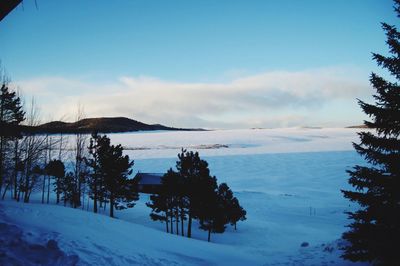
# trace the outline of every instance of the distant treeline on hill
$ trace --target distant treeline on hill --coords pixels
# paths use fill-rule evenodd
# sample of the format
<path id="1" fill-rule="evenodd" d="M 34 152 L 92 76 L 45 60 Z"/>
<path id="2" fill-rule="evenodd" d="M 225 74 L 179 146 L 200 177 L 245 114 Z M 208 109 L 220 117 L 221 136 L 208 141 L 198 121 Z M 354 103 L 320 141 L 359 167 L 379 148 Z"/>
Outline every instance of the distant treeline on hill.
<path id="1" fill-rule="evenodd" d="M 68 134 L 97 132 L 102 133 L 118 133 L 122 132 L 145 131 L 164 130 L 187 131 L 201 131 L 205 129 L 192 129 L 168 127 L 160 124 L 147 124 L 131 119 L 124 117 L 116 117 L 106 118 L 89 118 L 80 120 L 76 122 L 70 122 L 55 121 L 36 126 L 21 126 L 23 125 L 9 127 L 7 131 L 21 131 L 27 133 L 32 133 L 36 134 L 47 133 L 53 134 L 62 133 Z"/>
<path id="2" fill-rule="evenodd" d="M 373 128 L 366 125 L 357 125 L 355 126 L 349 126 L 346 128 L 361 128 L 359 129 L 368 128 Z"/>

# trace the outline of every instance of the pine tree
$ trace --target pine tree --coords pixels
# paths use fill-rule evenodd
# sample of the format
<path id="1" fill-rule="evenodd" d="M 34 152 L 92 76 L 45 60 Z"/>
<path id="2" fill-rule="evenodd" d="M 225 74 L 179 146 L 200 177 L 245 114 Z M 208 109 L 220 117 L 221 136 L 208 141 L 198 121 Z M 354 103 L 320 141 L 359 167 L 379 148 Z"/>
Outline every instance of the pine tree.
<path id="1" fill-rule="evenodd" d="M 130 181 L 128 177 L 132 172 L 131 168 L 135 162 L 130 160 L 128 155 L 123 156 L 123 149 L 121 145 L 111 145 L 110 140 L 106 135 L 102 136 L 95 136 L 95 148 L 90 152 L 96 161 L 93 170 L 96 174 L 95 178 L 99 178 L 94 182 L 99 184 L 100 189 L 96 188 L 98 192 L 104 185 L 105 197 L 110 203 L 110 217 L 114 217 L 114 208 L 119 209 L 129 208 L 134 206 L 134 202 L 139 198 L 134 181 Z"/>
<path id="2" fill-rule="evenodd" d="M 390 56 L 385 56 L 374 53 L 373 58 L 381 68 L 388 70 L 394 81 L 385 80 L 382 76 L 372 73 L 369 80 L 376 91 L 374 97 L 376 103 L 370 104 L 359 100 L 359 104 L 364 112 L 370 117 L 371 121 L 365 121 L 365 125 L 371 128 L 375 128 L 373 132 L 367 131 L 359 133 L 361 144 L 354 144 L 354 148 L 369 163 L 367 167 L 358 165 L 348 172 L 350 176 L 349 183 L 354 187 L 356 191 L 343 191 L 344 197 L 359 204 L 360 209 L 356 211 L 347 213 L 352 222 L 349 226 L 350 230 L 342 235 L 349 242 L 349 246 L 345 247 L 343 257 L 352 261 L 369 261 L 379 265 L 400 265 L 400 246 L 398 242 L 400 238 L 400 122 L 400 86 L 398 82 L 400 78 L 400 34 L 395 27 L 382 22 L 382 27 L 386 34 Z M 400 18 L 400 0 L 395 0 L 395 11 Z"/>
<path id="3" fill-rule="evenodd" d="M 208 232 L 208 242 L 210 242 L 212 232 L 217 233 L 223 233 L 225 230 L 225 226 L 228 221 L 226 213 L 225 204 L 224 200 L 218 192 L 216 177 L 210 177 L 202 180 L 204 181 L 197 185 L 199 185 L 200 190 L 203 195 L 199 200 L 197 204 L 196 215 L 200 222 L 200 228 Z"/>
<path id="4" fill-rule="evenodd" d="M 158 221 L 165 222 L 166 224 L 166 232 L 169 233 L 169 209 L 167 196 L 164 192 L 162 189 L 159 194 L 154 194 L 150 196 L 150 201 L 145 204 L 152 209 L 150 216 L 153 221 Z"/>
<path id="5" fill-rule="evenodd" d="M 228 211 L 228 218 L 231 225 L 233 225 L 235 230 L 237 229 L 237 222 L 239 221 L 243 221 L 247 219 L 246 216 L 247 213 L 239 203 L 238 199 L 235 197 L 233 197 L 230 203 Z"/>
<path id="6" fill-rule="evenodd" d="M 48 163 L 48 164 L 45 169 L 47 175 L 52 176 L 53 176 L 55 180 L 54 185 L 55 186 L 54 190 L 56 193 L 56 203 L 58 204 L 60 201 L 61 193 L 62 195 L 64 185 L 63 184 L 63 180 L 65 176 L 65 167 L 63 162 L 59 160 L 53 160 Z"/>
<path id="7" fill-rule="evenodd" d="M 91 158 L 85 158 L 84 160 L 86 164 L 91 170 L 89 174 L 89 178 L 88 182 L 91 193 L 91 197 L 93 200 L 93 209 L 94 213 L 98 213 L 98 200 L 99 200 L 102 188 L 100 179 L 102 178 L 100 170 L 99 161 L 99 155 L 97 151 L 99 147 L 98 141 L 100 137 L 97 133 L 93 133 L 91 137 L 89 146 L 88 148 Z"/>
<path id="8" fill-rule="evenodd" d="M 151 195 L 150 200 L 146 205 L 152 209 L 150 216 L 152 220 L 157 221 L 166 222 L 166 231 L 173 233 L 173 221 L 175 218 L 176 226 L 175 234 L 179 233 L 178 223 L 180 219 L 179 217 L 180 213 L 179 204 L 179 185 L 180 175 L 171 169 L 169 169 L 166 174 L 162 177 L 161 182 L 161 186 L 158 193 L 159 194 Z M 170 228 L 168 227 L 170 224 Z"/>
<path id="9" fill-rule="evenodd" d="M 198 152 L 187 151 L 182 149 L 182 152 L 178 156 L 179 159 L 176 163 L 176 167 L 180 176 L 181 176 L 183 184 L 183 191 L 186 211 L 188 215 L 188 222 L 187 237 L 191 237 L 192 220 L 198 218 L 198 214 L 201 210 L 202 206 L 202 201 L 205 196 L 205 194 L 201 188 L 204 187 L 204 183 L 207 183 L 208 179 L 210 179 L 210 172 L 208 167 L 208 163 L 204 160 L 200 159 Z"/>
<path id="10" fill-rule="evenodd" d="M 9 147 L 9 142 L 13 140 L 17 140 L 20 136 L 20 130 L 18 126 L 25 120 L 25 113 L 22 108 L 22 104 L 20 98 L 15 91 L 11 91 L 8 86 L 6 82 L 1 83 L 0 96 L 0 191 L 1 191 L 6 174 L 6 163 L 7 151 L 12 148 Z M 10 183 L 10 179 L 8 185 L 12 185 Z"/>
<path id="11" fill-rule="evenodd" d="M 226 183 L 221 183 L 218 188 L 218 194 L 221 199 L 223 206 L 223 210 L 226 215 L 227 219 L 227 220 L 230 224 L 234 226 L 234 227 L 236 231 L 236 225 L 238 221 L 242 221 L 246 220 L 246 212 L 240 205 L 238 199 L 234 197 L 233 193 L 229 187 Z"/>
<path id="12" fill-rule="evenodd" d="M 176 229 L 174 233 L 179 234 L 179 228 L 178 224 L 180 219 L 179 218 L 179 196 L 178 198 L 179 189 L 178 185 L 179 183 L 180 175 L 171 169 L 169 169 L 167 173 L 162 177 L 162 188 L 161 188 L 164 193 L 166 201 L 166 205 L 168 208 L 167 213 L 169 213 L 171 225 L 171 232 L 173 232 L 173 220 L 175 220 Z"/>
<path id="13" fill-rule="evenodd" d="M 61 189 L 62 194 L 61 198 L 64 203 L 65 207 L 68 201 L 72 207 L 75 207 L 75 202 L 77 194 L 76 185 L 76 180 L 74 175 L 72 172 L 68 172 L 61 180 L 60 184 L 61 186 L 60 191 Z"/>

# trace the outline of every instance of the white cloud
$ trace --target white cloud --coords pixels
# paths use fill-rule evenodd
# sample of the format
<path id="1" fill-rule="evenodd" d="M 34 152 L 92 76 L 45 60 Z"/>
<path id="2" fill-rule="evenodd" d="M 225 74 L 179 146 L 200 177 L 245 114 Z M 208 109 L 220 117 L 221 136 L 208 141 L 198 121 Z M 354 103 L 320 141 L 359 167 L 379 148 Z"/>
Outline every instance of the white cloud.
<path id="1" fill-rule="evenodd" d="M 354 99 L 366 97 L 370 92 L 367 77 L 355 69 L 347 68 L 326 68 L 294 72 L 284 71 L 274 71 L 235 78 L 227 82 L 213 83 L 205 83 L 170 81 L 144 76 L 134 77 L 124 76 L 113 82 L 104 83 L 57 77 L 45 77 L 16 82 L 25 92 L 36 95 L 44 113 L 51 113 L 54 120 L 68 113 L 72 117 L 78 101 L 84 105 L 87 115 L 91 117 L 102 116 L 124 116 L 150 123 L 161 123 L 181 127 L 268 127 L 300 125 L 312 121 L 312 114 L 323 108 L 327 110 L 331 102 L 342 101 L 347 104 L 344 108 L 353 108 L 349 103 L 354 102 L 354 108 L 357 109 Z M 347 122 L 343 116 L 343 123 Z M 339 119 L 334 117 L 335 122 Z"/>

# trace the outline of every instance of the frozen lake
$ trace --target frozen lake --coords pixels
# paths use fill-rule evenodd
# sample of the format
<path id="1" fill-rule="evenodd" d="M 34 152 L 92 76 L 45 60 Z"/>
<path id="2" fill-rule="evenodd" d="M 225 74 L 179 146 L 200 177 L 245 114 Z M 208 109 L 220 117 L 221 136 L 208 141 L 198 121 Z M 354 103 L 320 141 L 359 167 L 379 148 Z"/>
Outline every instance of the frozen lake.
<path id="1" fill-rule="evenodd" d="M 344 212 L 353 207 L 342 196 L 340 190 L 349 188 L 347 182 L 348 176 L 345 171 L 357 164 L 364 164 L 363 160 L 353 149 L 352 142 L 358 142 L 357 129 L 328 129 L 292 128 L 288 129 L 267 129 L 194 132 L 163 132 L 120 134 L 110 135 L 112 140 L 129 148 L 127 152 L 135 161 L 134 171 L 149 172 L 166 172 L 170 167 L 174 168 L 180 148 L 198 151 L 203 159 L 208 161 L 212 176 L 216 175 L 218 182 L 227 182 L 248 213 L 246 221 L 239 224 L 239 232 L 233 232 L 229 227 L 226 233 L 213 235 L 213 242 L 236 246 L 255 256 L 260 256 L 266 259 L 276 258 L 275 264 L 281 260 L 276 257 L 304 251 L 308 252 L 314 248 L 316 253 L 338 262 L 348 264 L 330 253 L 321 252 L 326 245 L 333 245 L 341 236 L 348 221 Z M 144 204 L 148 198 L 144 195 L 136 208 L 121 214 L 126 219 L 148 226 L 148 209 Z M 194 237 L 205 241 L 207 235 L 202 231 L 196 231 Z M 164 226 L 159 223 L 152 223 L 152 227 L 164 231 Z M 301 242 L 309 242 L 311 249 L 300 248 Z"/>
<path id="2" fill-rule="evenodd" d="M 108 261 L 102 251 L 89 246 L 107 246 L 110 241 L 118 241 L 121 245 L 112 250 L 121 262 L 126 261 L 132 256 L 131 244 L 134 240 L 137 246 L 146 243 L 141 252 L 147 256 L 150 251 L 155 261 L 169 260 L 167 264 L 185 265 L 190 264 L 227 264 L 284 265 L 355 265 L 340 258 L 341 235 L 349 222 L 344 212 L 355 208 L 341 194 L 341 189 L 348 189 L 346 170 L 357 164 L 364 164 L 364 160 L 353 150 L 351 142 L 358 142 L 357 129 L 290 128 L 284 129 L 227 130 L 192 132 L 141 132 L 118 134 L 109 134 L 113 144 L 122 144 L 131 158 L 136 161 L 132 172 L 165 172 L 174 166 L 181 148 L 198 151 L 202 159 L 207 160 L 212 175 L 216 176 L 219 183 L 226 182 L 231 188 L 243 207 L 247 210 L 247 220 L 239 223 L 237 232 L 230 225 L 224 234 L 213 234 L 211 238 L 213 243 L 206 245 L 207 233 L 194 227 L 193 238 L 201 241 L 197 241 L 167 235 L 164 231 L 166 225 L 149 220 L 150 209 L 144 204 L 150 199 L 144 193 L 134 208 L 116 212 L 116 217 L 130 224 L 120 224 L 121 228 L 132 228 L 133 238 L 126 238 L 123 233 L 110 231 L 102 234 L 101 240 L 81 240 L 82 251 L 76 250 L 72 244 L 77 236 L 86 232 L 82 227 L 81 233 L 72 231 L 65 231 L 62 222 L 77 214 L 68 208 L 65 213 L 57 209 L 50 211 L 59 213 L 50 221 L 46 224 L 59 223 L 53 230 L 57 231 L 64 250 L 77 255 L 89 264 L 97 262 L 93 258 Z M 45 211 L 44 206 L 26 205 L 25 210 L 18 210 L 21 205 L 10 205 L 8 212 L 40 213 Z M 106 223 L 110 220 L 103 220 L 84 214 L 88 224 Z M 39 217 L 36 222 L 28 220 L 43 234 L 49 230 L 47 226 L 41 227 Z M 185 249 L 187 245 L 199 248 L 199 252 L 191 250 L 191 254 L 188 258 Z M 235 259 L 232 258 L 233 250 L 237 250 Z M 212 251 L 214 255 L 210 258 L 206 253 Z M 92 239 L 92 235 L 87 235 L 87 239 Z M 15 224 L 22 223 L 16 219 Z M 165 254 L 166 245 L 169 251 Z M 140 262 L 148 263 L 147 259 Z M 72 141 L 74 136 L 68 136 Z M 120 234 L 120 238 L 114 239 Z"/>

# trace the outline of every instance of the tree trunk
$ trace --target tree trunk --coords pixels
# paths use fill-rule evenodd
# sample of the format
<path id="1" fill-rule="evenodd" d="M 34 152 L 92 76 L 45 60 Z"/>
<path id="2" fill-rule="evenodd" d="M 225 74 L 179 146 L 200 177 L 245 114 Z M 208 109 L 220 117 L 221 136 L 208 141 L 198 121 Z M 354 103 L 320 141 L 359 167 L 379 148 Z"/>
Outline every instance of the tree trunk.
<path id="1" fill-rule="evenodd" d="M 63 135 L 61 132 L 60 136 L 60 140 L 59 153 L 59 160 L 62 161 L 61 159 L 62 153 L 62 149 L 63 139 Z"/>
<path id="2" fill-rule="evenodd" d="M 93 193 L 95 194 L 93 194 L 94 200 L 94 213 L 97 213 L 98 212 L 97 203 L 97 196 L 98 198 L 97 191 L 97 176 L 94 181 L 94 189 Z"/>
<path id="3" fill-rule="evenodd" d="M 184 211 L 182 207 L 181 210 L 181 235 L 184 236 Z"/>
<path id="4" fill-rule="evenodd" d="M 45 189 L 46 177 L 47 176 L 43 175 L 43 179 L 42 190 L 42 199 L 41 203 L 44 204 L 45 194 Z"/>
<path id="5" fill-rule="evenodd" d="M 10 190 L 10 199 L 13 199 L 13 194 L 14 196 L 13 191 L 13 187 L 11 184 L 10 187 L 11 185 Z"/>
<path id="6" fill-rule="evenodd" d="M 188 228 L 187 237 L 190 238 L 191 238 L 191 234 L 192 218 L 191 212 L 189 209 L 188 224 Z"/>
<path id="7" fill-rule="evenodd" d="M 50 185 L 51 179 L 50 181 L 50 176 L 48 176 L 47 185 L 47 204 L 49 204 L 50 189 Z"/>
<path id="8" fill-rule="evenodd" d="M 166 215 L 166 232 L 169 233 L 169 218 L 167 214 Z"/>
<path id="9" fill-rule="evenodd" d="M 18 203 L 20 201 L 21 193 L 21 187 L 19 187 L 17 197 L 16 199 Z"/>
<path id="10" fill-rule="evenodd" d="M 208 242 L 210 242 L 211 232 L 211 226 L 208 231 Z"/>
<path id="11" fill-rule="evenodd" d="M 3 181 L 3 165 L 4 161 L 3 148 L 3 144 L 4 140 L 3 136 L 0 136 L 0 190 L 1 192 Z M 2 114 L 1 117 L 2 119 Z"/>
<path id="12" fill-rule="evenodd" d="M 59 192 L 60 186 L 60 179 L 61 178 L 57 177 L 56 178 L 57 182 L 56 180 L 57 185 L 56 194 L 56 204 L 59 204 L 60 200 L 60 190 Z"/>
<path id="13" fill-rule="evenodd" d="M 82 192 L 82 197 L 81 201 L 82 205 L 81 203 L 82 207 L 82 210 L 84 210 L 85 204 L 85 195 L 86 191 L 85 187 L 86 189 L 85 185 Z"/>
<path id="14" fill-rule="evenodd" d="M 27 203 L 28 203 L 29 200 L 28 195 L 28 188 L 30 181 L 30 177 L 28 172 L 28 168 L 29 170 L 31 166 L 29 162 L 27 165 L 26 175 L 25 176 L 24 193 L 24 202 Z"/>
<path id="15" fill-rule="evenodd" d="M 29 202 L 31 193 L 32 193 L 33 189 L 33 187 L 29 187 L 28 191 L 27 202 Z"/>
<path id="16" fill-rule="evenodd" d="M 0 136 L 0 190 L 1 192 L 3 181 L 3 166 L 4 156 L 3 151 L 5 139 L 3 136 Z M 5 108 L 5 102 L 2 100 L 0 104 L 0 118 L 3 123 Z"/>
<path id="17" fill-rule="evenodd" d="M 16 201 L 18 194 L 17 196 L 18 192 L 18 172 L 16 172 L 14 178 L 14 198 Z"/>
<path id="18" fill-rule="evenodd" d="M 17 199 L 17 193 L 18 187 L 17 189 L 18 179 L 18 170 L 17 172 L 18 164 L 18 139 L 15 140 L 14 153 L 15 157 L 14 166 L 14 199 Z"/>
<path id="19" fill-rule="evenodd" d="M 237 229 L 236 225 L 236 221 L 234 224 L 234 229 L 236 230 Z"/>
<path id="20" fill-rule="evenodd" d="M 110 193 L 110 208 L 109 206 L 110 210 L 110 217 L 114 218 L 114 197 L 113 193 Z"/>
<path id="21" fill-rule="evenodd" d="M 10 183 L 8 182 L 5 188 L 2 196 L 2 200 L 6 199 L 5 198 L 5 195 L 9 187 Z"/>
<path id="22" fill-rule="evenodd" d="M 176 216 L 175 214 L 176 218 L 176 234 L 179 235 L 179 219 L 178 208 L 176 208 Z"/>
<path id="23" fill-rule="evenodd" d="M 170 220 L 170 228 L 171 234 L 174 234 L 173 229 L 173 216 L 171 211 Z"/>
<path id="24" fill-rule="evenodd" d="M 42 204 L 44 204 L 45 194 L 45 187 L 46 179 L 47 175 L 43 175 L 43 179 L 42 192 Z M 51 149 L 49 145 L 49 139 L 47 134 L 46 142 L 49 154 L 51 153 Z M 47 163 L 47 153 L 46 151 L 45 161 L 45 165 L 47 165 L 48 161 Z M 49 156 L 50 158 L 50 155 Z"/>

